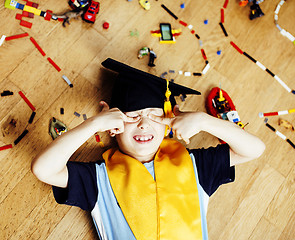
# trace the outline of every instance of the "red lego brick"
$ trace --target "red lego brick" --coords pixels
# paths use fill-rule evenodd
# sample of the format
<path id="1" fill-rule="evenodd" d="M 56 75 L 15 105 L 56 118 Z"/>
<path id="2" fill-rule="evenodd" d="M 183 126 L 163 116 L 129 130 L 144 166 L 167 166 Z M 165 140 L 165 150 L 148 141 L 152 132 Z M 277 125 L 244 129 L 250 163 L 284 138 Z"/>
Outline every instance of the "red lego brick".
<path id="1" fill-rule="evenodd" d="M 55 68 L 59 73 L 61 70 L 59 66 L 49 57 L 47 59 Z"/>
<path id="2" fill-rule="evenodd" d="M 7 145 L 0 147 L 0 151 L 12 148 L 12 144 L 8 144 L 10 145 Z"/>
<path id="3" fill-rule="evenodd" d="M 39 45 L 33 37 L 30 37 L 31 42 L 32 42 L 42 55 L 43 56 L 47 55 L 46 54 Z"/>
<path id="4" fill-rule="evenodd" d="M 16 14 L 16 17 L 14 17 L 18 20 L 22 20 L 22 14 Z"/>
<path id="5" fill-rule="evenodd" d="M 7 37 L 4 39 L 7 41 L 20 38 L 25 37 L 30 35 L 27 33 L 22 33 L 24 34 L 20 34 Z"/>
<path id="6" fill-rule="evenodd" d="M 22 14 L 23 17 L 29 17 L 29 12 L 25 11 L 23 11 Z"/>
<path id="7" fill-rule="evenodd" d="M 50 21 L 52 16 L 52 11 L 51 10 L 47 10 L 46 13 L 46 15 L 44 19 L 48 21 Z"/>
<path id="8" fill-rule="evenodd" d="M 30 28 L 32 27 L 32 23 L 22 20 L 21 19 L 20 25 L 25 27 Z"/>
<path id="9" fill-rule="evenodd" d="M 19 91 L 19 94 L 27 104 L 32 110 L 34 112 L 36 110 L 34 106 L 32 104 L 26 97 L 22 92 L 23 91 Z"/>

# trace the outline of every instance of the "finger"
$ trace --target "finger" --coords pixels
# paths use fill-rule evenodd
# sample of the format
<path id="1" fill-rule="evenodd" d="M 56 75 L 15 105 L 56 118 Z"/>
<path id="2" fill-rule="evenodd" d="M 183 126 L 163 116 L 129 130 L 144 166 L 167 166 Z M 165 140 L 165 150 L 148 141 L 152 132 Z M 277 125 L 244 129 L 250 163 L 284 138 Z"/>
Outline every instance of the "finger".
<path id="1" fill-rule="evenodd" d="M 182 134 L 180 134 L 176 132 L 175 131 L 175 135 L 177 139 L 182 140 L 183 139 L 181 135 Z"/>
<path id="2" fill-rule="evenodd" d="M 115 136 L 116 135 L 124 132 L 124 128 L 115 128 L 110 130 L 109 131 L 111 136 Z"/>
<path id="3" fill-rule="evenodd" d="M 189 145 L 190 141 L 188 138 L 183 138 L 183 139 L 187 145 L 188 143 Z"/>
<path id="4" fill-rule="evenodd" d="M 114 137 L 116 134 L 110 130 L 108 132 L 111 137 Z"/>
<path id="5" fill-rule="evenodd" d="M 180 134 L 176 132 L 175 133 L 175 137 L 176 135 L 177 139 L 182 140 L 187 144 L 191 143 L 190 142 L 189 138 L 184 137 Z"/>
<path id="6" fill-rule="evenodd" d="M 179 105 L 175 105 L 173 109 L 173 112 L 175 116 L 181 115 L 179 114 L 181 113 L 179 109 Z"/>
<path id="7" fill-rule="evenodd" d="M 172 122 L 175 119 L 173 118 L 166 118 L 163 116 L 158 116 L 151 114 L 149 114 L 148 117 L 152 120 L 159 123 L 170 126 Z"/>
<path id="8" fill-rule="evenodd" d="M 100 103 L 99 103 L 102 108 L 102 111 L 106 111 L 109 110 L 109 105 L 104 101 L 100 101 Z"/>

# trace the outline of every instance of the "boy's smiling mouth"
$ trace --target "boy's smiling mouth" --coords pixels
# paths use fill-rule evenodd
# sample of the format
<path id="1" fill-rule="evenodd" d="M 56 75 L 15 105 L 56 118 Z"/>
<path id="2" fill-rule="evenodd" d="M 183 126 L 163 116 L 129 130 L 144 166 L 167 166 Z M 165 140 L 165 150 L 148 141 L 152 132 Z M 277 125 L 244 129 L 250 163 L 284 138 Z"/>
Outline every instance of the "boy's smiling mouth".
<path id="1" fill-rule="evenodd" d="M 132 138 L 138 143 L 147 143 L 153 140 L 154 136 L 152 135 L 136 135 Z"/>

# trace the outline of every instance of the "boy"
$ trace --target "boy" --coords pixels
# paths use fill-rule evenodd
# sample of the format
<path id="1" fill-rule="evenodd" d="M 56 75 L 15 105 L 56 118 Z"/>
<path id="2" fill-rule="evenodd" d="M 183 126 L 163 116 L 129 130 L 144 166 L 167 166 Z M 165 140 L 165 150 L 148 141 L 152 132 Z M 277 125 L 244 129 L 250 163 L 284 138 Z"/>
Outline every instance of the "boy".
<path id="1" fill-rule="evenodd" d="M 117 80 L 114 86 L 110 109 L 107 103 L 101 102 L 102 110 L 98 115 L 90 118 L 77 127 L 57 138 L 42 152 L 32 161 L 32 172 L 42 181 L 52 185 L 56 202 L 76 206 L 91 212 L 100 239 L 118 239 L 122 240 L 141 239 L 208 239 L 206 220 L 206 213 L 209 196 L 213 194 L 221 184 L 234 181 L 234 165 L 251 160 L 258 157 L 263 153 L 265 146 L 258 138 L 248 133 L 232 123 L 218 119 L 201 112 L 192 112 L 188 113 L 180 112 L 173 97 L 182 94 L 201 94 L 196 91 L 165 80 L 133 68 L 109 58 L 101 65 L 119 73 Z M 108 131 L 111 136 L 115 136 L 119 147 L 107 150 L 102 156 L 104 161 L 92 163 L 67 162 L 72 155 L 93 133 Z M 176 137 L 188 143 L 190 138 L 201 131 L 205 131 L 223 140 L 228 143 L 205 149 L 198 149 L 188 150 L 181 144 L 174 140 L 164 138 L 167 134 L 168 127 L 172 129 Z M 173 108 L 175 116 L 170 114 Z"/>

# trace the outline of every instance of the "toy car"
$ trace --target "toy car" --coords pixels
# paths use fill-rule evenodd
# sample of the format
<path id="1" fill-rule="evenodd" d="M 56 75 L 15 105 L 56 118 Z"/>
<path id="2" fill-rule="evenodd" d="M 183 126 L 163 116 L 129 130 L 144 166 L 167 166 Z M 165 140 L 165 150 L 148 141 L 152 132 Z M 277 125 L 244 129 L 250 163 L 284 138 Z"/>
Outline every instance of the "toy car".
<path id="1" fill-rule="evenodd" d="M 226 120 L 228 120 L 234 123 L 235 123 L 242 128 L 246 127 L 245 126 L 241 121 L 234 105 L 233 102 L 227 93 L 223 90 L 217 87 L 214 87 L 210 92 L 206 100 L 206 108 L 208 113 L 213 116 L 219 118 Z"/>
<path id="2" fill-rule="evenodd" d="M 139 4 L 146 10 L 149 10 L 151 6 L 150 7 L 150 2 L 146 0 L 139 0 Z"/>
<path id="3" fill-rule="evenodd" d="M 206 107 L 208 114 L 221 119 L 227 120 L 236 124 L 243 129 L 244 129 L 245 126 L 241 121 L 234 105 L 233 102 L 227 93 L 223 90 L 220 89 L 222 88 L 214 87 L 216 88 L 212 88 L 206 100 Z M 225 143 L 223 140 L 219 139 L 221 143 Z"/>
<path id="4" fill-rule="evenodd" d="M 82 17 L 84 21 L 91 23 L 94 23 L 96 19 L 96 14 L 98 14 L 100 5 L 99 3 L 100 2 L 92 1 L 86 12 L 84 13 Z"/>

